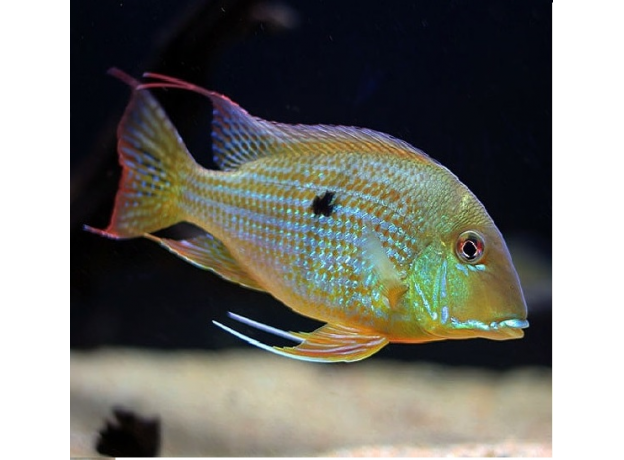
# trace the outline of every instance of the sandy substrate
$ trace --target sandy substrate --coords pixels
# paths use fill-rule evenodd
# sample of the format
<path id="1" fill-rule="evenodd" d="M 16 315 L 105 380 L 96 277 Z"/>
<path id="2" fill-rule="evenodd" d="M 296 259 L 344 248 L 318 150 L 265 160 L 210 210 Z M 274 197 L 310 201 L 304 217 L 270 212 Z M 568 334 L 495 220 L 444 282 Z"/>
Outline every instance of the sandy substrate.
<path id="1" fill-rule="evenodd" d="M 161 456 L 419 456 L 540 457 L 552 455 L 552 391 L 550 370 L 529 368 L 501 373 L 480 370 L 451 368 L 415 363 L 397 363 L 373 359 L 346 365 L 324 365 L 303 363 L 258 351 L 204 352 L 153 352 L 130 350 L 108 350 L 96 352 L 71 352 L 71 456 L 94 456 L 98 434 L 114 407 L 122 407 L 146 417 L 159 417 L 162 431 Z"/>

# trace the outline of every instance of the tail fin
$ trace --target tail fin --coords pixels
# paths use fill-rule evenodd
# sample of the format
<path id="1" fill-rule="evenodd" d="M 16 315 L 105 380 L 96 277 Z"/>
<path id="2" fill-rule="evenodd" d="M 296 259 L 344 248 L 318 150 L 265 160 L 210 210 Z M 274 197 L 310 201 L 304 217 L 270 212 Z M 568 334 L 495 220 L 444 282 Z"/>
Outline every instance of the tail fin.
<path id="1" fill-rule="evenodd" d="M 119 162 L 123 169 L 122 176 L 116 197 L 114 210 L 109 226 L 103 230 L 86 227 L 86 229 L 111 238 L 130 238 L 153 232 L 180 222 L 182 218 L 179 206 L 179 201 L 186 178 L 192 171 L 196 164 L 188 152 L 182 140 L 161 106 L 148 90 L 139 88 L 141 84 L 116 68 L 109 72 L 133 87 L 132 96 L 117 130 Z"/>

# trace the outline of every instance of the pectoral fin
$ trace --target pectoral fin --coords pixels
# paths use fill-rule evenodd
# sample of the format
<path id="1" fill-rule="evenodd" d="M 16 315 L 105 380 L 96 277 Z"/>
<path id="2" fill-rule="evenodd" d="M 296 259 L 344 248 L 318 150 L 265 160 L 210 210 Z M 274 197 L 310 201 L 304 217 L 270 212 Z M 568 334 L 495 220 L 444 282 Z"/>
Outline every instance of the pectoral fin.
<path id="1" fill-rule="evenodd" d="M 160 244 L 168 250 L 196 266 L 203 269 L 210 270 L 216 273 L 227 280 L 237 283 L 249 288 L 264 291 L 262 287 L 258 285 L 256 281 L 250 277 L 234 258 L 226 247 L 221 241 L 206 233 L 207 234 L 184 240 L 177 240 L 164 238 L 160 238 L 150 234 L 146 234 L 145 237 Z"/>
<path id="2" fill-rule="evenodd" d="M 394 265 L 387 255 L 378 237 L 370 231 L 366 236 L 363 249 L 363 255 L 367 258 L 371 268 L 377 275 L 380 281 L 383 295 L 388 299 L 388 303 L 391 309 L 395 308 L 398 303 L 407 290 L 407 286 L 402 281 Z"/>
<path id="3" fill-rule="evenodd" d="M 389 343 L 388 339 L 382 336 L 344 326 L 328 324 L 310 333 L 286 332 L 229 312 L 230 317 L 242 323 L 260 330 L 301 343 L 294 347 L 275 347 L 264 344 L 218 322 L 213 321 L 214 324 L 253 345 L 279 355 L 305 361 L 316 362 L 350 362 L 362 360 L 372 355 Z"/>

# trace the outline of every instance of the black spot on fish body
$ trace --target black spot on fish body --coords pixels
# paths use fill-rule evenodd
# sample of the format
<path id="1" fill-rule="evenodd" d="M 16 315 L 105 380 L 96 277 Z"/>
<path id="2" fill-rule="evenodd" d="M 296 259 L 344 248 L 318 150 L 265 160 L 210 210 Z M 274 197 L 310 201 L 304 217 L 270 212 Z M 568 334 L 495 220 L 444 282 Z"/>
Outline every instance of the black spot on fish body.
<path id="1" fill-rule="evenodd" d="M 332 213 L 334 209 L 334 201 L 335 193 L 330 191 L 326 191 L 322 196 L 315 196 L 312 202 L 311 208 L 315 215 L 319 215 L 321 214 L 326 217 L 329 217 Z"/>

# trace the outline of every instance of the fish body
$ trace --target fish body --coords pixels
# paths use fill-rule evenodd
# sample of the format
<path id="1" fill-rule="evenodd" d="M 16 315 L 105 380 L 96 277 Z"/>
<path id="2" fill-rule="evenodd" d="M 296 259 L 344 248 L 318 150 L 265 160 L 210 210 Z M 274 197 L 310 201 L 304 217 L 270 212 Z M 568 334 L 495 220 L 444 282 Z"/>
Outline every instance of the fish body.
<path id="1" fill-rule="evenodd" d="M 132 97 L 118 128 L 118 153 L 123 172 L 110 225 L 104 230 L 92 230 L 112 238 L 147 237 L 186 260 L 243 286 L 268 292 L 295 311 L 327 324 L 311 333 L 286 333 L 233 314 L 235 320 L 300 342 L 298 346 L 281 348 L 264 345 L 220 323 L 214 323 L 255 345 L 282 355 L 310 361 L 356 361 L 371 355 L 390 342 L 417 343 L 445 339 L 483 337 L 495 339 L 519 338 L 528 325 L 523 293 L 503 238 L 479 200 L 447 169 L 421 151 L 389 135 L 362 128 L 319 125 L 288 125 L 255 118 L 224 96 L 169 77 L 146 73 L 157 81 L 141 84 L 117 70 L 113 72 L 133 87 Z M 150 89 L 162 87 L 193 90 L 209 98 L 214 108 L 211 129 L 213 157 L 221 170 L 207 170 L 196 163 Z M 205 231 L 201 236 L 179 241 L 157 237 L 152 233 L 182 221 L 191 222 Z"/>

